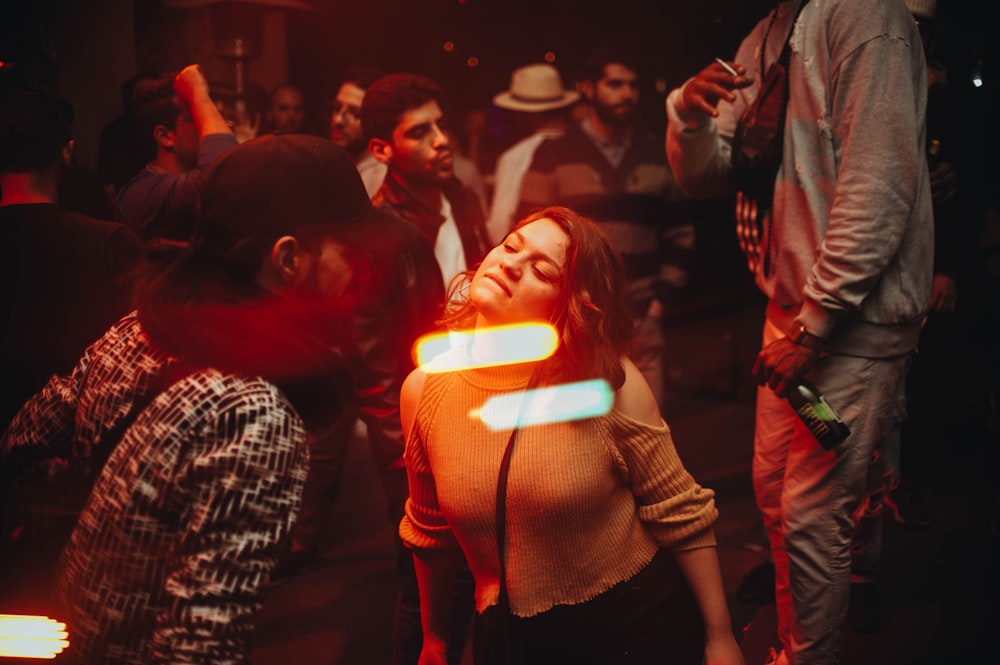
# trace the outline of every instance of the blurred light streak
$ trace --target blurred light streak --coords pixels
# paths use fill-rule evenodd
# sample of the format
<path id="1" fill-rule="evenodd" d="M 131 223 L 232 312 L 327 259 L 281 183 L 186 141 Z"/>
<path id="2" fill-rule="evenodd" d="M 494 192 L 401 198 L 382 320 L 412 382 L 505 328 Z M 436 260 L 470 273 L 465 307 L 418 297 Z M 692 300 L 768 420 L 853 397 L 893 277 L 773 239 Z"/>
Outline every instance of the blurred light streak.
<path id="1" fill-rule="evenodd" d="M 69 646 L 68 635 L 65 624 L 43 616 L 0 614 L 0 657 L 52 659 Z"/>
<path id="2" fill-rule="evenodd" d="M 515 364 L 545 359 L 553 354 L 558 345 L 558 336 L 553 326 L 547 323 L 533 322 L 479 329 L 475 331 L 455 331 L 426 335 L 417 340 L 414 346 L 414 358 L 416 363 L 431 373 L 463 370 L 471 368 Z M 474 358 L 464 351 L 474 348 L 481 355 Z M 482 356 L 487 349 L 492 354 L 484 360 Z"/>
<path id="3" fill-rule="evenodd" d="M 604 415 L 610 411 L 614 403 L 614 393 L 606 379 L 591 380 L 496 396 L 489 399 L 482 408 L 470 411 L 470 417 L 478 418 L 492 431 L 502 430 L 583 419 Z"/>

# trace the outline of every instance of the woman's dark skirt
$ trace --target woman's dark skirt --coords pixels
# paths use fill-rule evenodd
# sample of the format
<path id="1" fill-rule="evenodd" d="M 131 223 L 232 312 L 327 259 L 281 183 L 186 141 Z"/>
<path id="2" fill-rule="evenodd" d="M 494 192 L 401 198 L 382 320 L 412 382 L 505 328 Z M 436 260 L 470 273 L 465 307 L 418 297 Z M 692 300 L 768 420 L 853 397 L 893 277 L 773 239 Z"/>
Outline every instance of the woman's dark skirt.
<path id="1" fill-rule="evenodd" d="M 701 665 L 705 643 L 703 622 L 696 602 L 671 553 L 662 549 L 646 567 L 630 579 L 620 583 L 590 601 L 573 605 L 560 605 L 531 618 L 516 618 L 524 643 L 524 662 L 528 665 L 567 662 L 600 665 L 622 664 Z M 482 637 L 481 622 L 477 620 L 475 639 Z M 480 644 L 476 650 L 480 654 L 484 645 Z"/>

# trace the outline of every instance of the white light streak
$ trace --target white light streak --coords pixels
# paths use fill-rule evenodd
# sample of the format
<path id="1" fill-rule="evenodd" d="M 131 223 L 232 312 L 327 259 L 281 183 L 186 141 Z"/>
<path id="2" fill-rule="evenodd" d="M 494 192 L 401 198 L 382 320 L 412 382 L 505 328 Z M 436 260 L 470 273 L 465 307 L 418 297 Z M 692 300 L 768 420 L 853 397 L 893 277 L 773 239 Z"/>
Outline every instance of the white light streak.
<path id="1" fill-rule="evenodd" d="M 481 408 L 470 411 L 470 417 L 478 418 L 492 430 L 508 430 L 514 428 L 584 419 L 604 415 L 610 411 L 614 403 L 614 393 L 607 381 L 600 379 L 542 388 L 492 397 Z"/>

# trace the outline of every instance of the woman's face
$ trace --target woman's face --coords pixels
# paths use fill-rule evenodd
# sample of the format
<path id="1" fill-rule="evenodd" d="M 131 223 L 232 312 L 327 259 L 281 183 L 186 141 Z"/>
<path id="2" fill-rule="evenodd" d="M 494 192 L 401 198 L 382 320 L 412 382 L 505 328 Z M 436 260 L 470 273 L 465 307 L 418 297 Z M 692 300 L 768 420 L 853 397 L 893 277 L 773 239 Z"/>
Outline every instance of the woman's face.
<path id="1" fill-rule="evenodd" d="M 543 218 L 532 222 L 511 233 L 487 255 L 473 277 L 469 290 L 469 298 L 477 308 L 481 322 L 487 325 L 497 325 L 529 321 L 549 321 L 564 290 L 565 278 L 564 271 L 570 240 L 566 233 L 551 219 Z"/>

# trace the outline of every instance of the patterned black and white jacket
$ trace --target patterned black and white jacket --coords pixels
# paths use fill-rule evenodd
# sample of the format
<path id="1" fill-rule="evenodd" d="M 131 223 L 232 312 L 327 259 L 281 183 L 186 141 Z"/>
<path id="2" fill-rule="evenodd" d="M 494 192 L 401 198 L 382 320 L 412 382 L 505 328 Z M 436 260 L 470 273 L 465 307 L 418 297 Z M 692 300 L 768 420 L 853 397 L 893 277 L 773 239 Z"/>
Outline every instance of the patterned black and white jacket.
<path id="1" fill-rule="evenodd" d="M 266 379 L 200 369 L 171 384 L 140 411 L 113 449 L 105 450 L 118 422 L 128 417 L 133 404 L 158 385 L 156 377 L 176 361 L 155 345 L 133 313 L 120 321 L 88 349 L 70 376 L 52 378 L 21 410 L 0 442 L 0 460 L 11 465 L 20 457 L 60 456 L 78 461 L 105 461 L 63 555 L 60 584 L 73 651 L 81 663 L 245 663 L 248 637 L 261 602 L 261 589 L 275 560 L 278 546 L 297 514 L 308 464 L 307 436 L 303 422 L 284 394 Z"/>

